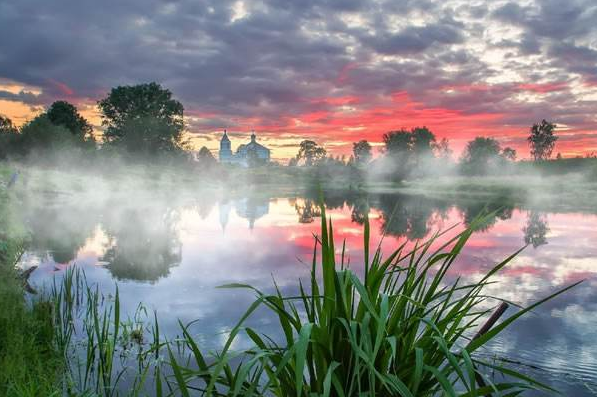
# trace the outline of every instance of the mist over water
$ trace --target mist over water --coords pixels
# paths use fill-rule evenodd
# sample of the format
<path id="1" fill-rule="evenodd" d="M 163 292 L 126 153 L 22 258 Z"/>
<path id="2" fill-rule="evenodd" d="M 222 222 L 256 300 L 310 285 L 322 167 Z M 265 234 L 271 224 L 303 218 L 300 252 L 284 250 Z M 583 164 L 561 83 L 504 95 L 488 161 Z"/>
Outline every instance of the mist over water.
<path id="1" fill-rule="evenodd" d="M 79 192 L 47 194 L 49 181 L 44 181 L 45 195 L 28 193 L 22 196 L 22 216 L 31 232 L 31 244 L 21 263 L 21 267 L 40 266 L 30 277 L 30 284 L 40 290 L 68 267 L 76 266 L 84 270 L 90 283 L 97 283 L 108 297 L 118 283 L 122 308 L 131 317 L 140 303 L 150 311 L 156 310 L 164 333 L 172 338 L 179 332 L 178 319 L 184 323 L 197 320 L 191 330 L 205 349 L 218 349 L 254 297 L 244 290 L 217 289 L 220 284 L 246 283 L 266 291 L 273 291 L 272 276 L 283 291 L 291 294 L 308 275 L 313 247 L 313 234 L 319 231 L 320 213 L 317 194 L 286 194 L 265 189 L 227 189 L 220 186 L 199 189 L 181 184 L 166 190 L 162 185 L 171 181 L 163 174 L 158 182 L 123 179 L 120 183 L 101 184 L 101 179 L 85 178 L 68 183 L 81 184 Z M 589 396 L 597 383 L 597 319 L 592 315 L 597 309 L 597 248 L 596 213 L 573 204 L 567 207 L 538 200 L 525 205 L 506 198 L 434 198 L 430 195 L 345 192 L 324 194 L 327 213 L 333 220 L 337 239 L 345 239 L 352 268 L 361 273 L 363 225 L 366 213 L 371 221 L 371 240 L 373 245 L 383 239 L 382 249 L 385 253 L 406 240 L 409 244 L 455 225 L 446 237 L 457 233 L 482 211 L 494 211 L 494 215 L 477 231 L 449 275 L 450 279 L 477 280 L 497 263 L 524 245 L 529 245 L 496 279 L 486 290 L 489 295 L 525 305 L 577 280 L 587 279 L 581 286 L 543 306 L 534 313 L 524 317 L 494 342 L 491 350 L 481 354 L 504 356 L 534 366 L 527 369 L 544 381 L 555 385 L 566 395 Z M 273 327 L 271 318 L 259 312 L 248 320 L 250 325 L 265 331 Z M 239 338 L 235 349 L 251 343 Z M 160 183 L 160 189 L 152 189 L 152 183 Z"/>

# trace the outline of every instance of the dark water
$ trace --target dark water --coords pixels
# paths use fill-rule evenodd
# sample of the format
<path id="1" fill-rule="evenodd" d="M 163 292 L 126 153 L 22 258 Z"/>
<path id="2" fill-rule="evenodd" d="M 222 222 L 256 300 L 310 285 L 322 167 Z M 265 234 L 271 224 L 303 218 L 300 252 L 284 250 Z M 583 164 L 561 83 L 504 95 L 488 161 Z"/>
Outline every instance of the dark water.
<path id="1" fill-rule="evenodd" d="M 31 249 L 24 257 L 22 266 L 40 265 L 30 279 L 32 285 L 39 286 L 72 265 L 84 268 L 90 282 L 96 282 L 108 294 L 118 282 L 123 308 L 131 317 L 140 302 L 148 309 L 157 311 L 163 331 L 173 336 L 178 332 L 177 321 L 199 320 L 192 329 L 203 348 L 218 348 L 253 297 L 245 291 L 215 289 L 219 284 L 246 283 L 267 291 L 272 291 L 272 276 L 284 291 L 295 291 L 298 279 L 307 275 L 313 248 L 313 234 L 319 230 L 319 211 L 313 200 L 298 197 L 278 198 L 261 195 L 229 199 L 200 196 L 176 200 L 105 200 L 98 202 L 68 202 L 60 199 L 41 205 L 24 205 L 24 216 L 32 233 Z M 382 248 L 387 252 L 402 242 L 424 238 L 433 232 L 457 224 L 454 234 L 485 208 L 497 210 L 496 216 L 474 235 L 450 275 L 468 280 L 478 279 L 494 265 L 527 243 L 529 247 L 494 279 L 499 282 L 488 287 L 488 294 L 526 305 L 580 279 L 587 280 L 574 290 L 548 303 L 516 323 L 498 338 L 484 354 L 503 356 L 531 365 L 523 369 L 557 387 L 565 395 L 576 396 L 595 395 L 597 389 L 597 215 L 574 211 L 551 212 L 516 207 L 500 200 L 487 203 L 483 200 L 451 201 L 389 194 L 352 197 L 329 197 L 325 202 L 334 223 L 337 240 L 345 239 L 353 268 L 359 271 L 362 257 L 362 222 L 367 212 L 372 222 L 372 242 L 377 243 L 385 232 Z M 266 331 L 272 322 L 271 318 L 259 313 L 249 321 Z M 241 337 L 234 347 L 239 348 L 250 343 Z"/>

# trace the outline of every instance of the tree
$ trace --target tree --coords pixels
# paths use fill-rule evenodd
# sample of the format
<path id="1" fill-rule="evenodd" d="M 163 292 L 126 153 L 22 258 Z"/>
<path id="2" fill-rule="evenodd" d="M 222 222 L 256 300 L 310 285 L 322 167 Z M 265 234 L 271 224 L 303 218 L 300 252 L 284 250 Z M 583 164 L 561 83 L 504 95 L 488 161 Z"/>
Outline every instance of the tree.
<path id="1" fill-rule="evenodd" d="M 48 109 L 46 113 L 49 120 L 55 125 L 64 127 L 70 131 L 74 135 L 78 137 L 82 140 L 94 140 L 93 133 L 92 135 L 93 129 L 86 119 L 81 116 L 75 106 L 65 101 L 55 101 Z"/>
<path id="2" fill-rule="evenodd" d="M 327 151 L 322 147 L 318 146 L 316 142 L 309 140 L 305 140 L 300 143 L 299 151 L 296 157 L 299 162 L 302 158 L 305 162 L 305 166 L 311 166 L 326 158 Z"/>
<path id="3" fill-rule="evenodd" d="M 9 118 L 0 115 L 0 159 L 6 158 L 11 152 L 11 148 L 18 136 L 18 129 L 12 122 Z"/>
<path id="4" fill-rule="evenodd" d="M 211 152 L 207 147 L 203 146 L 199 151 L 197 154 L 197 160 L 201 166 L 206 167 L 210 167 L 216 164 L 217 162 L 215 158 Z"/>
<path id="5" fill-rule="evenodd" d="M 353 143 L 353 152 L 354 160 L 358 164 L 367 164 L 371 160 L 372 156 L 372 149 L 370 144 L 365 140 L 361 140 L 361 141 Z"/>
<path id="6" fill-rule="evenodd" d="M 416 127 L 411 130 L 410 135 L 411 142 L 410 144 L 412 152 L 418 161 L 420 159 L 425 156 L 431 156 L 434 148 L 436 144 L 436 138 L 434 134 L 426 127 Z"/>
<path id="7" fill-rule="evenodd" d="M 558 138 L 554 133 L 556 125 L 543 119 L 540 123 L 535 124 L 531 127 L 529 136 L 527 139 L 531 149 L 531 154 L 535 161 L 542 160 L 546 160 L 550 158 L 556 142 Z"/>
<path id="8" fill-rule="evenodd" d="M 515 149 L 509 147 L 505 147 L 502 151 L 501 154 L 504 159 L 512 162 L 516 161 L 517 155 L 517 153 Z"/>
<path id="9" fill-rule="evenodd" d="M 109 95 L 98 102 L 102 119 L 102 124 L 105 128 L 104 139 L 107 143 L 117 145 L 124 144 L 128 151 L 148 154 L 156 154 L 161 151 L 172 152 L 178 152 L 185 149 L 186 143 L 183 138 L 184 121 L 183 117 L 184 107 L 179 101 L 172 99 L 172 93 L 154 82 L 153 83 L 130 86 L 120 86 L 112 89 Z"/>
<path id="10" fill-rule="evenodd" d="M 437 145 L 435 136 L 427 127 L 416 127 L 408 131 L 403 129 L 389 132 L 383 135 L 383 140 L 385 147 L 386 159 L 391 160 L 394 177 L 399 180 L 404 179 L 409 173 L 414 172 L 421 174 L 420 164 L 427 159 L 434 157 L 434 149 Z"/>
<path id="11" fill-rule="evenodd" d="M 21 155 L 26 155 L 35 150 L 41 152 L 47 152 L 68 147 L 71 147 L 77 143 L 77 139 L 73 136 L 71 132 L 64 127 L 55 125 L 51 122 L 45 113 L 36 117 L 27 123 L 22 127 L 20 132 L 15 139 L 12 146 L 15 152 Z"/>
<path id="12" fill-rule="evenodd" d="M 433 148 L 435 152 L 435 156 L 440 159 L 447 160 L 451 160 L 453 152 L 449 145 L 449 141 L 447 138 L 443 138 L 440 142 L 436 143 Z"/>
<path id="13" fill-rule="evenodd" d="M 462 171 L 468 174 L 474 174 L 485 173 L 492 165 L 496 165 L 501 156 L 500 157 L 501 150 L 499 142 L 493 138 L 477 137 L 468 143 L 465 149 L 461 161 Z"/>

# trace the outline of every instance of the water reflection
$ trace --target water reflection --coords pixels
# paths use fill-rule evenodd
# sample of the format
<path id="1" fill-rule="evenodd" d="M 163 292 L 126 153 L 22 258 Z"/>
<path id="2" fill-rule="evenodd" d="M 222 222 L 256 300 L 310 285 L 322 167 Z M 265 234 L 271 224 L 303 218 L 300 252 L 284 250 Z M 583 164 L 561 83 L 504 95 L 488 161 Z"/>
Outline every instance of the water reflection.
<path id="1" fill-rule="evenodd" d="M 101 260 L 107 262 L 107 268 L 115 279 L 122 280 L 136 280 L 154 282 L 168 275 L 171 267 L 178 265 L 181 260 L 181 243 L 178 237 L 176 226 L 179 220 L 178 212 L 169 208 L 141 207 L 109 211 L 102 221 L 102 227 L 108 238 L 108 247 Z"/>
<path id="2" fill-rule="evenodd" d="M 32 232 L 32 250 L 24 259 L 41 265 L 32 275 L 31 283 L 42 284 L 66 264 L 84 267 L 90 282 L 97 282 L 107 292 L 113 292 L 114 280 L 118 280 L 123 310 L 132 314 L 140 300 L 149 308 L 157 310 L 165 334 L 176 335 L 179 318 L 184 322 L 200 319 L 193 327 L 194 334 L 205 348 L 216 348 L 253 298 L 250 292 L 215 289 L 220 284 L 247 283 L 264 290 L 272 289 L 272 275 L 284 293 L 295 293 L 298 278 L 307 277 L 314 235 L 319 229 L 319 196 L 315 193 L 301 197 L 276 198 L 261 193 L 242 197 L 210 195 L 165 200 L 150 198 L 135 201 L 59 202 L 54 205 L 25 203 L 25 213 Z M 558 213 L 518 208 L 508 200 L 441 199 L 422 196 L 387 194 L 368 194 L 354 192 L 326 196 L 324 201 L 338 237 L 345 240 L 352 266 L 358 273 L 362 255 L 362 225 L 367 217 L 371 220 L 371 241 L 376 243 L 385 235 L 381 249 L 386 253 L 404 241 L 423 238 L 438 230 L 460 223 L 455 233 L 485 211 L 494 211 L 473 237 L 448 276 L 468 282 L 475 280 L 526 242 L 534 247 L 523 251 L 497 278 L 498 283 L 489 285 L 486 293 L 524 305 L 579 279 L 587 280 L 580 288 L 551 302 L 524 319 L 498 339 L 492 349 L 493 353 L 518 359 L 546 369 L 538 375 L 562 388 L 565 395 L 590 395 L 584 385 L 597 383 L 597 247 L 596 215 L 576 212 Z M 250 318 L 251 325 L 267 332 L 273 321 L 261 312 Z M 239 340 L 237 347 L 250 341 Z"/>
<path id="3" fill-rule="evenodd" d="M 535 248 L 548 243 L 546 236 L 549 231 L 546 214 L 536 211 L 530 211 L 527 217 L 527 223 L 523 229 L 524 235 L 524 240 L 526 244 L 531 244 Z"/>

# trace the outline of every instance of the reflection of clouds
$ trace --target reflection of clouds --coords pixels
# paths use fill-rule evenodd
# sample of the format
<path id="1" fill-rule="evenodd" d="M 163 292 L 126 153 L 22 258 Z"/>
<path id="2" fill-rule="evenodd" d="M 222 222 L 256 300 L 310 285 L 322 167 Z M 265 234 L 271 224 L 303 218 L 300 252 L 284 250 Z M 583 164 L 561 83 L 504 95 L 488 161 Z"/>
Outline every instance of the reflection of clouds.
<path id="1" fill-rule="evenodd" d="M 303 199 L 269 201 L 265 208 L 262 201 L 244 202 L 245 210 L 237 210 L 233 199 L 204 207 L 156 204 L 146 209 L 142 224 L 161 220 L 164 207 L 179 214 L 172 221 L 172 228 L 180 246 L 180 264 L 170 268 L 168 275 L 150 284 L 141 279 L 118 282 L 124 312 L 132 315 L 141 300 L 149 309 L 157 310 L 163 331 L 171 338 L 178 333 L 177 319 L 187 322 L 198 319 L 190 330 L 207 349 L 221 346 L 224 332 L 229 331 L 254 298 L 252 292 L 236 289 L 217 289 L 218 284 L 243 283 L 271 292 L 273 276 L 284 293 L 295 293 L 298 279 L 307 277 L 313 248 L 313 234 L 319 233 L 319 219 L 303 224 L 297 222 L 296 205 L 306 203 Z M 526 249 L 500 272 L 486 290 L 486 294 L 527 305 L 581 278 L 589 279 L 584 284 L 550 302 L 516 323 L 495 341 L 492 351 L 549 368 L 552 374 L 561 374 L 566 370 L 577 377 L 593 370 L 597 373 L 597 295 L 597 242 L 596 216 L 583 214 L 547 214 L 550 232 L 546 234 L 549 244 Z M 490 269 L 523 245 L 523 228 L 527 223 L 527 211 L 514 210 L 504 219 L 497 219 L 490 229 L 474 234 L 448 275 L 449 280 L 461 277 L 463 283 L 479 280 Z M 409 217 L 421 215 L 421 219 L 396 224 L 396 231 L 418 230 L 411 237 L 435 232 L 443 227 L 461 224 L 446 235 L 447 239 L 462 230 L 462 212 L 456 206 L 444 204 L 440 209 L 422 207 L 415 199 L 401 204 Z M 82 242 L 75 262 L 85 269 L 90 283 L 98 283 L 104 291 L 113 292 L 115 282 L 107 269 L 97 265 L 109 245 L 108 237 L 103 228 L 86 228 L 91 234 L 80 237 Z M 338 250 L 344 238 L 351 266 L 356 272 L 362 273 L 362 227 L 353 221 L 352 207 L 344 204 L 326 212 L 333 219 Z M 371 250 L 375 249 L 383 234 L 383 224 L 389 220 L 386 210 L 394 209 L 394 201 L 387 199 L 386 208 L 376 207 L 374 200 L 368 209 L 371 223 Z M 56 273 L 52 259 L 29 254 L 24 259 L 29 263 L 40 263 L 41 267 L 32 274 L 32 282 L 39 283 Z M 122 209 L 99 208 L 104 223 L 107 215 L 117 229 L 131 219 L 119 216 L 127 213 L 127 205 L 121 203 Z M 388 234 L 382 241 L 382 250 L 386 255 L 408 238 L 408 234 Z M 272 317 L 259 310 L 248 322 L 263 332 L 273 327 Z M 222 206 L 228 206 L 225 234 L 221 227 Z M 247 219 L 259 219 L 249 233 Z M 239 338 L 237 349 L 250 342 Z M 595 375 L 587 375 L 587 379 L 595 382 Z M 407 246 L 412 247 L 414 241 L 408 241 Z"/>

